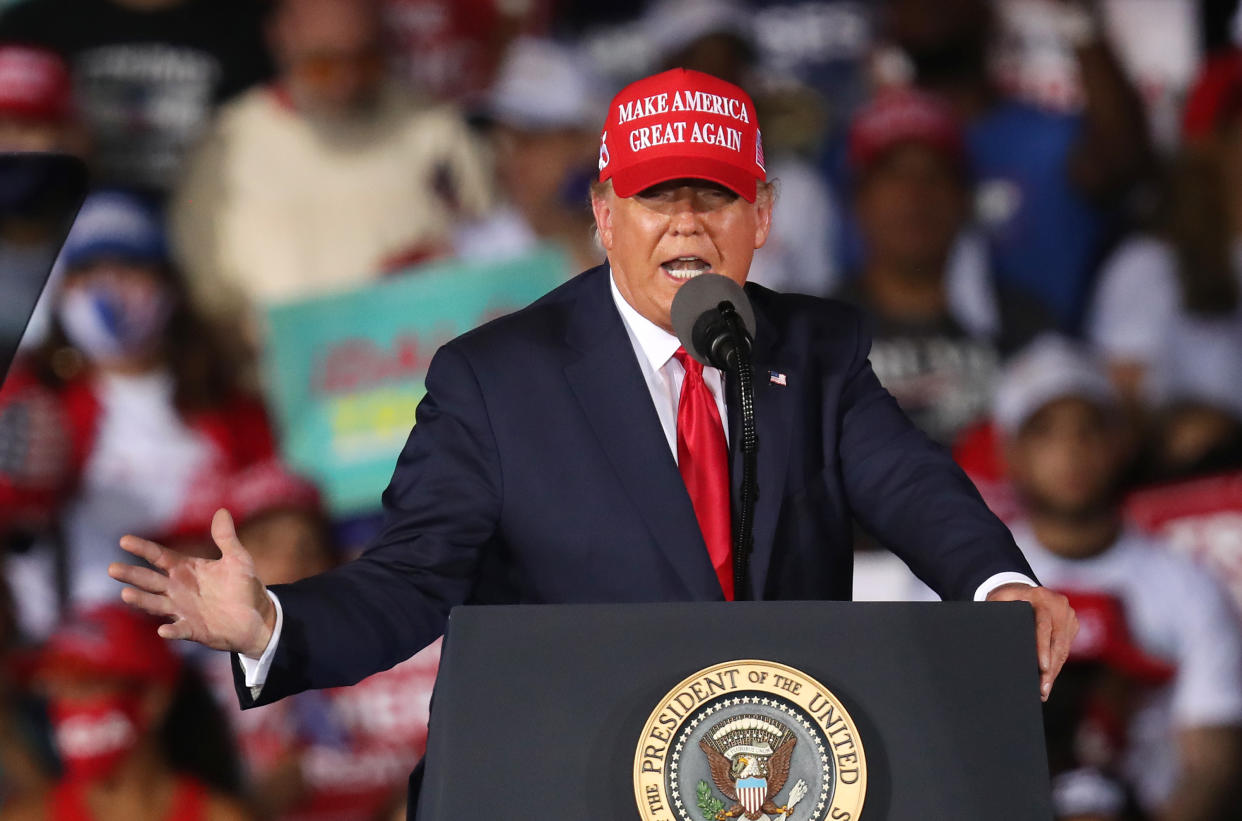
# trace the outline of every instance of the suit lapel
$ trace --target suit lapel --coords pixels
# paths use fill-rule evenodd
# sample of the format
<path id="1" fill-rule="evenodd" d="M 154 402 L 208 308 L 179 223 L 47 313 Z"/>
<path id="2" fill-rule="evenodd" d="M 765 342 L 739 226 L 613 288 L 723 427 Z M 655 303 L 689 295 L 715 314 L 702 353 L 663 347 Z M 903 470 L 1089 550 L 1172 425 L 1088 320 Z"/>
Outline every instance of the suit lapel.
<path id="1" fill-rule="evenodd" d="M 754 371 L 755 411 L 758 437 L 757 474 L 759 493 L 756 501 L 753 531 L 754 547 L 750 562 L 750 578 L 753 598 L 762 599 L 774 547 L 774 536 L 782 498 L 787 470 L 794 404 L 798 391 L 796 386 L 782 386 L 772 383 L 770 377 L 772 372 L 788 374 L 792 362 L 778 361 L 777 330 L 756 305 L 756 336 L 752 354 L 752 364 Z M 730 402 L 731 471 L 735 511 L 740 512 L 740 495 L 742 475 L 740 452 L 740 415 L 736 409 L 736 403 Z"/>
<path id="2" fill-rule="evenodd" d="M 579 354 L 565 368 L 566 377 L 614 471 L 651 536 L 694 599 L 720 599 L 723 595 L 711 564 L 688 494 L 672 455 L 623 322 L 612 301 L 606 266 L 590 274 L 593 280 L 572 313 L 567 341 Z"/>

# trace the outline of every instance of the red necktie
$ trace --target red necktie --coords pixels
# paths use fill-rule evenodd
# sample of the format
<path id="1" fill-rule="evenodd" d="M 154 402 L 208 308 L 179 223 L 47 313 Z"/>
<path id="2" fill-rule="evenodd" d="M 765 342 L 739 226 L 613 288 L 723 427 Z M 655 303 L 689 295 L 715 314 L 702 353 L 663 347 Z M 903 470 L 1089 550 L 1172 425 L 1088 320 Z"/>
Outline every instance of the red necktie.
<path id="1" fill-rule="evenodd" d="M 735 599 L 732 562 L 730 496 L 727 447 L 722 422 L 715 400 L 703 379 L 703 365 L 691 358 L 682 347 L 673 354 L 686 370 L 680 394 L 677 421 L 677 445 L 679 469 L 688 491 L 713 565 L 727 601 Z"/>

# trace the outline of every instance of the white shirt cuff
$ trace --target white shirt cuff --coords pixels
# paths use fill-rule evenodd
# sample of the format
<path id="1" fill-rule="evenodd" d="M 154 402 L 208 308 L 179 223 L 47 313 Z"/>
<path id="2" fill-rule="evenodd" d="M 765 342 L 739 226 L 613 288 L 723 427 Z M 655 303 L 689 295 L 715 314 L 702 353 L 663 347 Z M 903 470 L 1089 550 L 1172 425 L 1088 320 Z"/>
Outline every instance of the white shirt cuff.
<path id="1" fill-rule="evenodd" d="M 1003 585 L 1017 583 L 1023 584 L 1033 587 L 1039 586 L 1034 580 L 1024 574 L 1016 572 L 1002 572 L 993 575 L 980 584 L 974 595 L 974 601 L 979 602 L 987 600 L 987 596 L 996 589 Z"/>
<path id="2" fill-rule="evenodd" d="M 238 653 L 237 657 L 244 673 L 244 683 L 250 690 L 252 698 L 257 699 L 265 683 L 281 635 L 283 624 L 283 610 L 279 600 L 270 590 L 265 590 L 275 608 L 276 614 L 275 624 L 272 635 L 265 649 L 259 658 L 254 658 Z"/>

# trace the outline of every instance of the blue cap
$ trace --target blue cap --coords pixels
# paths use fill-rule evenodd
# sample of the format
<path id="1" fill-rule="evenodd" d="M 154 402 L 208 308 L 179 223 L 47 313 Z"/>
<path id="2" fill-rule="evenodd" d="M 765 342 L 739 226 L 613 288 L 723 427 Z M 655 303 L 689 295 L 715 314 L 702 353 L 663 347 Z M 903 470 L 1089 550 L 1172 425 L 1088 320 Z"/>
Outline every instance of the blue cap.
<path id="1" fill-rule="evenodd" d="M 87 197 L 68 235 L 61 252 L 61 263 L 68 268 L 80 267 L 105 258 L 116 258 L 132 262 L 160 264 L 168 260 L 167 242 L 161 218 L 156 210 L 134 195 L 118 191 L 101 191 Z"/>

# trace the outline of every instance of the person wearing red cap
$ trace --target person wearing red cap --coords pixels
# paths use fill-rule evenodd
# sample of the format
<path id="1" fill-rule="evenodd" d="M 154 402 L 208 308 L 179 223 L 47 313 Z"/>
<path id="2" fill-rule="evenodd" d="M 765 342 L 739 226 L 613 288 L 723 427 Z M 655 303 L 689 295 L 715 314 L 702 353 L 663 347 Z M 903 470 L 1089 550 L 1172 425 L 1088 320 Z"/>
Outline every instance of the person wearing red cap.
<path id="1" fill-rule="evenodd" d="M 1062 114 L 1033 105 L 1006 93 L 998 84 L 990 62 L 1001 36 L 1002 8 L 1011 5 L 990 0 L 887 0 L 884 5 L 884 31 L 907 59 L 916 86 L 946 98 L 967 124 L 967 146 L 980 190 L 978 217 L 989 243 L 999 277 L 1039 298 L 1054 314 L 1062 330 L 1078 329 L 1097 260 L 1109 240 L 1109 224 L 1127 194 L 1143 181 L 1152 166 L 1151 148 L 1141 101 L 1105 36 L 1099 0 L 1057 0 L 1043 4 L 1057 20 L 1052 35 L 1073 51 L 1084 94 L 1082 113 Z"/>
<path id="2" fill-rule="evenodd" d="M 387 523 L 361 558 L 295 584 L 264 589 L 226 511 L 217 512 L 212 531 L 223 557 L 217 561 L 183 558 L 150 541 L 126 537 L 122 546 L 154 568 L 115 564 L 109 573 L 125 583 L 124 600 L 167 618 L 159 633 L 236 652 L 236 686 L 243 705 L 265 703 L 306 688 L 347 684 L 407 657 L 442 633 L 449 610 L 455 604 L 690 601 L 741 599 L 849 599 L 851 592 L 851 528 L 856 515 L 947 599 L 1026 600 L 1034 605 L 1043 694 L 1047 695 L 1074 633 L 1074 617 L 1064 598 L 1039 586 L 1009 536 L 947 456 L 914 428 L 877 381 L 866 360 L 869 342 L 856 312 L 844 304 L 746 286 L 757 319 L 753 359 L 759 440 L 755 546 L 741 587 L 730 571 L 732 514 L 727 446 L 732 415 L 721 372 L 691 359 L 673 334 L 669 307 L 682 284 L 709 271 L 743 284 L 771 225 L 774 190 L 766 178 L 760 128 L 752 101 L 740 88 L 705 74 L 676 69 L 632 83 L 612 100 L 601 137 L 592 208 L 608 263 L 582 273 L 526 309 L 483 326 L 443 346 L 432 360 L 414 429 L 384 497 Z"/>
<path id="3" fill-rule="evenodd" d="M 859 307 L 870 320 L 873 339 L 870 361 L 880 381 L 920 429 L 939 442 L 950 443 L 963 428 L 986 414 L 1000 360 L 1055 324 L 1044 306 L 997 279 L 981 237 L 969 227 L 972 185 L 963 129 L 951 107 L 935 96 L 915 91 L 890 91 L 863 108 L 851 124 L 849 144 L 854 190 L 854 213 L 866 246 L 861 272 L 834 295 Z"/>
<path id="4" fill-rule="evenodd" d="M 4 5 L 0 18 L 0 38 L 55 51 L 68 65 L 80 123 L 89 140 L 93 181 L 101 185 L 139 189 L 162 197 L 179 175 L 185 153 L 199 140 L 217 104 L 270 74 L 269 58 L 260 39 L 265 5 L 240 0 L 29 0 Z"/>
<path id="5" fill-rule="evenodd" d="M 238 710 L 227 655 L 212 657 L 207 671 L 218 699 L 233 724 L 251 789 L 263 817 L 293 821 L 328 821 L 377 818 L 379 810 L 403 798 L 408 774 L 425 751 L 429 700 L 436 675 L 440 650 L 438 642 L 390 669 L 381 671 L 350 687 L 302 693 L 260 710 Z M 222 502 L 236 518 L 237 533 L 253 557 L 258 578 L 268 585 L 288 584 L 330 569 L 339 562 L 316 487 L 272 459 L 227 476 Z"/>
<path id="6" fill-rule="evenodd" d="M 159 641 L 150 618 L 120 605 L 105 605 L 77 613 L 54 634 L 38 657 L 36 679 L 46 697 L 53 736 L 63 775 L 48 794 L 5 807 L 0 817 L 8 821 L 42 820 L 53 821 L 108 821 L 112 819 L 165 819 L 172 821 L 226 821 L 248 817 L 242 806 L 191 777 L 173 771 L 161 742 L 161 726 L 167 716 L 181 672 L 181 662 L 166 643 Z"/>
<path id="7" fill-rule="evenodd" d="M 0 48 L 0 151 L 52 151 L 84 155 L 86 147 L 84 133 L 76 126 L 69 69 L 58 54 L 44 49 L 14 44 L 2 44 Z"/>

